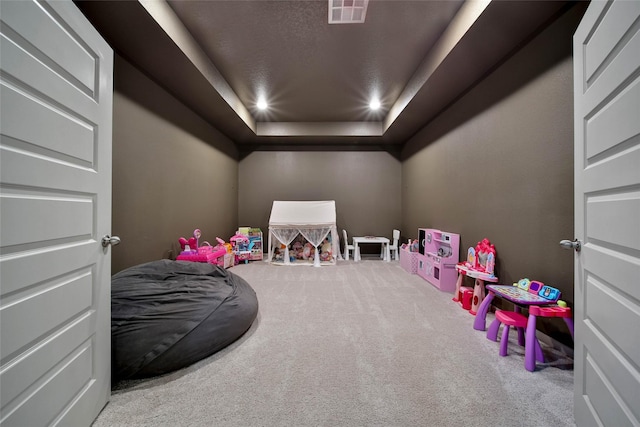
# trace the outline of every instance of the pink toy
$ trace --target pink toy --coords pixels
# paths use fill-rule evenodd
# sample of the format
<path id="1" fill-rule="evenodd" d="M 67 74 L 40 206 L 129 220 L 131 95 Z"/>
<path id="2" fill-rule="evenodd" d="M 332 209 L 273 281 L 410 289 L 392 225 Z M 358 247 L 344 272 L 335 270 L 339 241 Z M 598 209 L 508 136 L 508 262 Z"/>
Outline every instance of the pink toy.
<path id="1" fill-rule="evenodd" d="M 487 274 L 487 275 L 492 276 L 494 271 L 496 251 L 494 245 L 487 239 L 485 237 L 482 241 L 478 242 L 475 248 L 469 248 L 466 262 L 465 262 L 459 264 L 464 265 L 467 269 Z"/>
<path id="2" fill-rule="evenodd" d="M 181 251 L 197 251 L 199 244 L 199 239 L 201 236 L 201 229 L 195 229 L 193 235 L 194 237 L 189 238 L 188 240 L 183 237 L 179 238 L 179 242 L 181 246 Z"/>
<path id="3" fill-rule="evenodd" d="M 484 272 L 492 276 L 495 263 L 495 257 L 496 253 L 494 245 L 490 243 L 488 239 L 485 238 L 477 244 L 475 250 L 476 255 L 475 262 L 473 269 L 479 271 Z"/>
<path id="4" fill-rule="evenodd" d="M 197 239 L 194 237 L 192 237 L 188 240 L 183 237 L 182 237 L 178 239 L 180 244 L 182 252 L 183 251 L 195 251 L 197 247 Z"/>
<path id="5" fill-rule="evenodd" d="M 249 238 L 245 235 L 238 233 L 237 233 L 229 239 L 233 246 L 234 244 L 236 245 L 244 243 L 248 244 L 249 242 Z"/>
<path id="6" fill-rule="evenodd" d="M 190 252 L 192 253 L 183 252 L 175 259 L 184 261 L 199 262 L 214 264 L 218 264 L 218 259 L 223 256 L 227 253 L 225 249 L 221 249 L 214 252 L 211 246 L 204 246 L 195 251 Z"/>
<path id="7" fill-rule="evenodd" d="M 464 310 L 470 310 L 472 305 L 473 295 L 473 289 L 469 287 L 464 286 L 460 286 L 460 287 L 456 295 L 454 296 L 453 301 L 459 302 Z"/>
<path id="8" fill-rule="evenodd" d="M 325 239 L 320 249 L 320 260 L 323 261 L 330 261 L 332 258 L 331 244 L 329 243 L 328 239 Z"/>
<path id="9" fill-rule="evenodd" d="M 417 274 L 419 262 L 419 258 L 421 255 L 418 251 L 418 238 L 412 242 L 410 240 L 408 244 L 403 244 L 400 250 L 400 266 L 406 271 L 411 274 Z M 416 251 L 413 251 L 413 243 L 414 241 L 416 246 Z"/>
<path id="10" fill-rule="evenodd" d="M 216 237 L 216 241 L 219 243 L 213 248 L 216 250 L 220 249 L 224 249 L 226 252 L 231 254 L 233 251 L 232 245 L 231 244 L 226 242 L 222 239 L 218 237 Z"/>
<path id="11" fill-rule="evenodd" d="M 315 248 L 311 245 L 312 244 L 308 242 L 304 244 L 302 256 L 305 260 L 309 259 L 313 257 L 315 252 Z"/>
<path id="12" fill-rule="evenodd" d="M 235 263 L 238 264 L 241 260 L 246 264 L 249 260 L 251 256 L 251 251 L 249 247 L 249 238 L 245 235 L 237 233 L 230 238 L 231 245 L 235 254 Z"/>
<path id="13" fill-rule="evenodd" d="M 417 272 L 418 275 L 426 280 L 435 287 L 445 292 L 454 292 L 457 278 L 455 267 L 459 260 L 459 235 L 454 233 L 446 232 L 436 229 L 418 229 L 419 233 L 419 250 Z"/>
<path id="14" fill-rule="evenodd" d="M 183 237 L 179 238 L 178 240 L 181 246 L 182 252 L 176 258 L 177 260 L 195 262 L 200 262 L 214 264 L 219 264 L 219 259 L 225 255 L 227 251 L 223 248 L 213 248 L 208 242 L 204 242 L 203 246 L 199 247 L 198 245 L 201 234 L 201 230 L 197 228 L 194 232 L 194 236 L 187 240 Z"/>
<path id="15" fill-rule="evenodd" d="M 223 253 L 217 260 L 217 265 L 223 268 L 229 268 L 235 265 L 235 259 L 232 252 L 232 248 L 231 244 L 226 242 L 222 239 L 216 236 L 217 245 L 212 249 L 216 253 Z"/>
<path id="16" fill-rule="evenodd" d="M 471 308 L 469 310 L 470 314 L 476 315 L 480 305 L 485 297 L 485 292 L 484 281 L 497 282 L 498 278 L 494 275 L 496 251 L 494 245 L 485 237 L 474 247 L 469 248 L 466 262 L 458 263 L 455 268 L 458 272 L 458 276 L 453 301 L 460 302 L 462 282 L 464 275 L 475 279 Z"/>

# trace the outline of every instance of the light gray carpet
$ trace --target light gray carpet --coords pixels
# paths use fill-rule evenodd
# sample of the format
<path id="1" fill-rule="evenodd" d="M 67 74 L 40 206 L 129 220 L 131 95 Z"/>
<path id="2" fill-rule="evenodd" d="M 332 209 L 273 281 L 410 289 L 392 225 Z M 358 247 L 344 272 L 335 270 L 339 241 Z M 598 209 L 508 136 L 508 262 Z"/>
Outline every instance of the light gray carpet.
<path id="1" fill-rule="evenodd" d="M 441 292 L 418 276 L 406 273 L 396 261 L 365 260 L 359 263 L 341 261 L 336 266 L 314 267 L 274 266 L 261 262 L 235 266 L 231 271 L 246 279 L 257 292 L 260 306 L 258 318 L 250 330 L 234 344 L 209 358 L 180 371 L 152 379 L 115 384 L 111 400 L 93 426 L 382 426 L 573 426 L 573 378 L 572 361 L 547 347 L 544 352 L 550 361 L 540 365 L 534 373 L 524 370 L 524 350 L 517 345 L 515 333 L 511 333 L 508 357 L 499 357 L 499 343 L 486 340 L 486 334 L 472 329 L 473 316 L 451 301 L 451 294 Z"/>

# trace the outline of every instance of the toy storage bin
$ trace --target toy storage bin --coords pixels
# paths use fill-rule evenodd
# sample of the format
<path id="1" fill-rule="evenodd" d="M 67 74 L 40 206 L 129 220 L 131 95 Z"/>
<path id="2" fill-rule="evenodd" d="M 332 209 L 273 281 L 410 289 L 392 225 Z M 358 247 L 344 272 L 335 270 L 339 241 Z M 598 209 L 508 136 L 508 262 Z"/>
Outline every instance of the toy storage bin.
<path id="1" fill-rule="evenodd" d="M 401 247 L 400 250 L 400 266 L 406 271 L 411 274 L 417 274 L 418 264 L 418 260 L 417 258 L 418 252 L 410 252 L 408 247 L 405 248 Z"/>

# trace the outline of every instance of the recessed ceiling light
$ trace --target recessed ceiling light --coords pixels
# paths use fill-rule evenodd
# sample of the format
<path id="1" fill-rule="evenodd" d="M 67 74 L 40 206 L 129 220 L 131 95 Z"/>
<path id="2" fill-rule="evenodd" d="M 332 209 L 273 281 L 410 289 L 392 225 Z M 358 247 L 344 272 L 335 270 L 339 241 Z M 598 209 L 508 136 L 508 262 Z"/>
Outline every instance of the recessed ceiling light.
<path id="1" fill-rule="evenodd" d="M 370 102 L 369 106 L 371 110 L 378 110 L 381 106 L 381 104 L 379 100 L 378 99 L 374 99 Z"/>
<path id="2" fill-rule="evenodd" d="M 262 97 L 260 97 L 256 105 L 258 109 L 262 110 L 266 110 L 268 107 L 267 100 Z"/>

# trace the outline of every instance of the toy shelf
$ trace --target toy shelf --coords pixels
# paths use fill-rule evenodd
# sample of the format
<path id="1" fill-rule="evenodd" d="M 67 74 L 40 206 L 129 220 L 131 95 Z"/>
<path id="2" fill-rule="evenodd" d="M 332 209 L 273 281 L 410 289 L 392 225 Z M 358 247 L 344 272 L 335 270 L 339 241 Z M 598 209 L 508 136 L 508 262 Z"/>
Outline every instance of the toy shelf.
<path id="1" fill-rule="evenodd" d="M 247 237 L 248 241 L 245 247 L 241 248 L 244 252 L 237 257 L 241 261 L 245 261 L 263 260 L 263 234 L 260 228 L 244 227 L 240 227 L 238 231 L 239 234 Z M 248 251 L 247 248 L 251 248 Z"/>
<path id="2" fill-rule="evenodd" d="M 251 250 L 250 260 L 263 260 L 263 236 L 262 231 L 258 228 L 250 228 L 248 237 L 250 242 Z M 253 244 L 251 247 L 251 242 Z"/>

